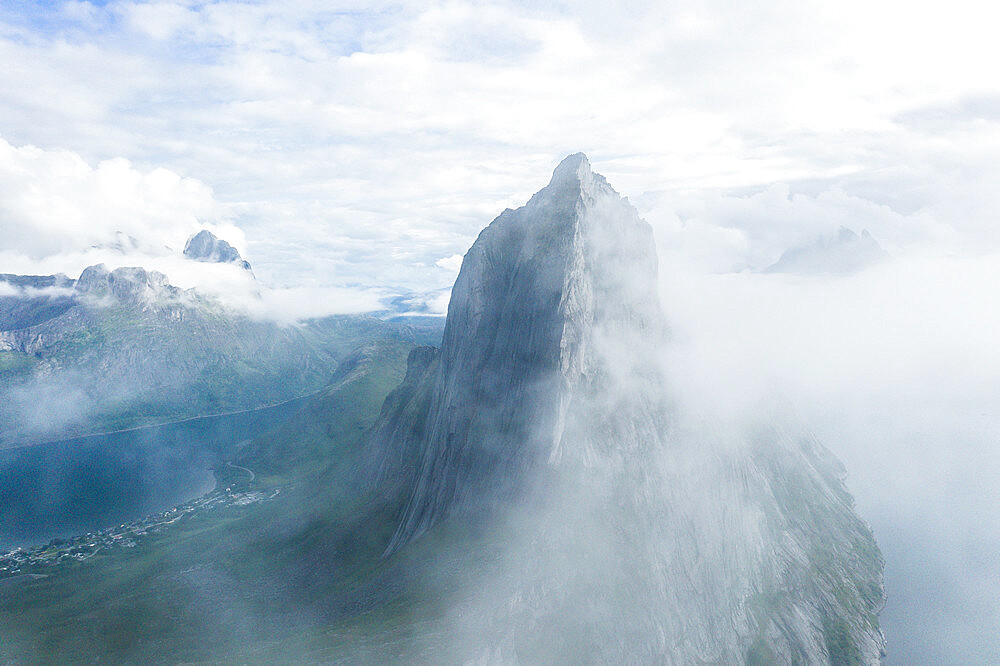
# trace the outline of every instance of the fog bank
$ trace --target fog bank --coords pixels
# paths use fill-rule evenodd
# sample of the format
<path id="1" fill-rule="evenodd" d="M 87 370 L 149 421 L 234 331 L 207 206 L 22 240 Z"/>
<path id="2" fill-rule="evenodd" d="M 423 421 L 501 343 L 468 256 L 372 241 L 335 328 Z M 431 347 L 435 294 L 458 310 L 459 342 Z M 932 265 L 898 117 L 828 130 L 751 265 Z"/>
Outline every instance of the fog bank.
<path id="1" fill-rule="evenodd" d="M 1000 596 L 1000 565 L 992 555 L 1000 550 L 999 446 L 1000 349 L 995 343 L 999 325 L 1000 255 L 962 255 L 920 250 L 907 253 L 852 276 L 767 275 L 751 272 L 716 274 L 661 262 L 661 294 L 675 337 L 668 356 L 673 379 L 686 408 L 724 422 L 740 423 L 766 412 L 777 419 L 802 420 L 845 463 L 860 515 L 871 523 L 886 560 L 887 606 L 882 616 L 890 663 L 984 663 L 1000 652 L 1000 614 L 994 601 Z"/>

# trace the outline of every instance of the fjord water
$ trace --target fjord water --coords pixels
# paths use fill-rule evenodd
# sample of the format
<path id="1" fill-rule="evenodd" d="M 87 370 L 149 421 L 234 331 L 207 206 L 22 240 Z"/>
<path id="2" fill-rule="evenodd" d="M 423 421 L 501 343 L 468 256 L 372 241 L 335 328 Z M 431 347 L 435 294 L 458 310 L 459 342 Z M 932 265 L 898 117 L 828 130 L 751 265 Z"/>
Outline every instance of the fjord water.
<path id="1" fill-rule="evenodd" d="M 0 550 L 34 545 L 130 521 L 176 506 L 213 490 L 216 481 L 212 470 L 240 444 L 286 421 L 307 399 L 301 398 L 270 407 L 22 447 L 0 450 Z"/>

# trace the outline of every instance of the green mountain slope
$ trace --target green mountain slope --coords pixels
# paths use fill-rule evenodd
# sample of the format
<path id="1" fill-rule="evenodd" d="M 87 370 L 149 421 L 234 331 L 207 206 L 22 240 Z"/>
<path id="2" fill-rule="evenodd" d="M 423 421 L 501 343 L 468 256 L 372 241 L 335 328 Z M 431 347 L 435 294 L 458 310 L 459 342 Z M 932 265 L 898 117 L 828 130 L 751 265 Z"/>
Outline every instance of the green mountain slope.
<path id="1" fill-rule="evenodd" d="M 356 462 L 362 435 L 374 422 L 387 392 L 402 379 L 409 344 L 389 341 L 368 346 L 341 365 L 334 383 L 314 398 L 290 423 L 241 451 L 237 466 L 219 468 L 223 496 L 261 495 L 268 499 L 241 504 L 239 499 L 200 509 L 134 539 L 134 548 L 107 546 L 81 562 L 73 560 L 24 568 L 20 577 L 0 579 L 0 661 L 186 661 L 253 653 L 277 642 L 286 641 L 347 611 L 357 590 L 357 580 L 371 574 L 365 567 L 380 566 L 378 553 L 390 536 L 397 507 L 368 506 L 344 484 Z"/>
<path id="2" fill-rule="evenodd" d="M 253 318 L 189 291 L 178 290 L 140 269 L 121 269 L 84 280 L 93 269 L 87 269 L 70 297 L 59 295 L 54 304 L 44 297 L 25 297 L 6 307 L 14 323 L 36 322 L 29 326 L 0 331 L 0 446 L 49 440 L 276 404 L 318 390 L 329 382 L 331 370 L 352 349 L 371 340 L 393 339 L 416 343 L 436 340 L 441 327 L 433 321 L 422 321 L 416 326 L 364 315 L 333 316 L 288 326 Z M 17 309 L 18 303 L 33 310 L 30 317 Z"/>

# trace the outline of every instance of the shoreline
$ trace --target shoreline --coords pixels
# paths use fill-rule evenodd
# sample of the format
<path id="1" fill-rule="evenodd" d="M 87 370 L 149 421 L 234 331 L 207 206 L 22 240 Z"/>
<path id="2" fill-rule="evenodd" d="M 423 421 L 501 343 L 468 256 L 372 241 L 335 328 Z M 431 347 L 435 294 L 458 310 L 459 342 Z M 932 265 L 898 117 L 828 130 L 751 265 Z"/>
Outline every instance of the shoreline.
<path id="1" fill-rule="evenodd" d="M 253 408 L 189 417 L 177 420 L 130 427 L 116 430 L 95 432 L 54 439 L 45 440 L 40 442 L 18 443 L 7 446 L 0 446 L 0 456 L 6 452 L 15 451 L 37 447 L 62 444 L 74 444 L 79 440 L 125 434 L 155 428 L 176 426 L 203 420 L 235 416 L 273 409 L 299 401 L 304 401 L 317 395 L 323 391 L 325 387 L 315 391 L 290 399 Z"/>

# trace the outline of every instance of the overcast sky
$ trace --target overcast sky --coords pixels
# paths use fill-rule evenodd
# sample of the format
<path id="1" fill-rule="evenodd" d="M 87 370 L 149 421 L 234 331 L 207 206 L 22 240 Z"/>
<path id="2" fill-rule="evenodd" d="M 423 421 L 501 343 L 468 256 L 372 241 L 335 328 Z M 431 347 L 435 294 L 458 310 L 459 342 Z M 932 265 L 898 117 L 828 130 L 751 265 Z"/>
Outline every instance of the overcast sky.
<path id="1" fill-rule="evenodd" d="M 182 286 L 221 275 L 193 274 L 176 256 L 188 236 L 206 226 L 234 244 L 252 262 L 268 303 L 283 307 L 284 316 L 378 308 L 379 299 L 400 291 L 426 292 L 440 311 L 467 246 L 502 209 L 522 205 L 566 154 L 582 150 L 616 189 L 629 196 L 657 232 L 665 304 L 675 332 L 673 363 L 687 396 L 733 411 L 776 395 L 795 398 L 796 407 L 851 470 L 850 484 L 886 555 L 890 605 L 883 617 L 896 663 L 981 663 L 1000 652 L 1000 496 L 1000 384 L 1000 232 L 1000 48 L 998 12 L 980 0 L 912 1 L 426 3 L 186 2 L 0 2 L 0 272 L 71 274 L 98 260 L 157 267 Z M 758 275 L 786 250 L 835 234 L 840 226 L 869 231 L 892 258 L 853 277 Z M 139 242 L 124 256 L 111 249 L 120 233 Z"/>
<path id="2" fill-rule="evenodd" d="M 715 271 L 769 265 L 787 248 L 842 225 L 869 229 L 889 251 L 927 244 L 942 248 L 995 249 L 1000 137 L 1000 90 L 995 83 L 1000 44 L 993 33 L 996 18 L 978 2 L 736 2 L 516 3 L 108 2 L 35 3 L 6 0 L 0 6 L 0 271 L 77 271 L 92 258 L 78 253 L 123 231 L 139 239 L 146 250 L 179 246 L 202 225 L 217 230 L 247 255 L 265 286 L 352 286 L 430 290 L 450 286 L 460 254 L 503 207 L 520 205 L 543 184 L 562 155 L 579 150 L 664 233 L 671 233 L 672 247 Z"/>

